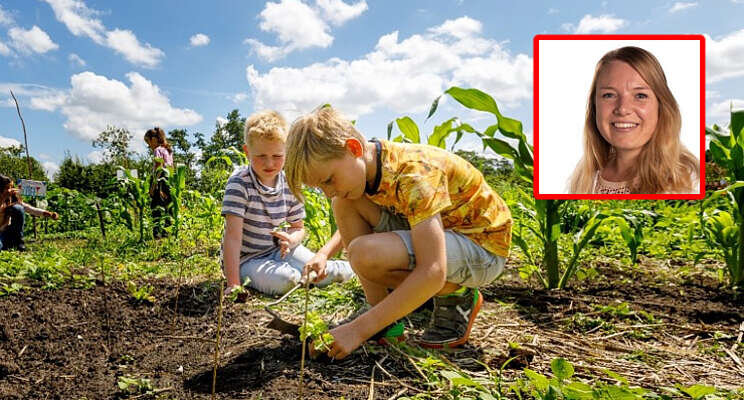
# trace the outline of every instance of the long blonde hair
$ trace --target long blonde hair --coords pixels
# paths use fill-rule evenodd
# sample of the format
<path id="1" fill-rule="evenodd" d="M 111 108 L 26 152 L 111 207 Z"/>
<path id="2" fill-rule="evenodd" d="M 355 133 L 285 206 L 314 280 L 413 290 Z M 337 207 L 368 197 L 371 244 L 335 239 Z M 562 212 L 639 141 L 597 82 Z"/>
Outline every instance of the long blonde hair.
<path id="1" fill-rule="evenodd" d="M 613 50 L 605 54 L 597 64 L 588 97 L 584 129 L 584 155 L 577 165 L 570 179 L 570 193 L 592 193 L 595 174 L 608 165 L 615 155 L 612 145 L 603 138 L 596 124 L 596 105 L 595 101 L 597 78 L 604 67 L 612 61 L 622 61 L 631 66 L 651 88 L 659 103 L 659 114 L 655 132 L 640 152 L 633 173 L 636 178 L 633 182 L 632 193 L 689 193 L 692 188 L 692 176 L 699 176 L 699 160 L 680 142 L 681 117 L 678 105 L 668 86 L 664 72 L 658 60 L 649 52 L 641 48 L 629 46 Z"/>

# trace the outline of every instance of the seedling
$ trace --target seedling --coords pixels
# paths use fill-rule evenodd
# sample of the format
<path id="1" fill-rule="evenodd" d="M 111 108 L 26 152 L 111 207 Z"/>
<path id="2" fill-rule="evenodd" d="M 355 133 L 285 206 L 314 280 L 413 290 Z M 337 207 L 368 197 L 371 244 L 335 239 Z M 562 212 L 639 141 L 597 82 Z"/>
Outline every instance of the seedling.
<path id="1" fill-rule="evenodd" d="M 152 384 L 150 379 L 142 378 L 135 378 L 124 376 L 120 376 L 117 381 L 117 385 L 122 392 L 126 394 L 141 394 L 145 395 L 154 394 L 154 388 Z"/>
<path id="2" fill-rule="evenodd" d="M 334 340 L 333 336 L 328 331 L 328 326 L 316 312 L 308 312 L 307 317 L 306 324 L 299 327 L 300 335 L 300 340 L 303 341 L 310 338 L 314 345 L 314 352 L 327 352 Z"/>
<path id="3" fill-rule="evenodd" d="M 140 287 L 136 287 L 138 286 L 131 281 L 127 283 L 127 287 L 128 291 L 136 303 L 142 303 L 146 302 L 152 304 L 155 302 L 155 297 L 152 295 L 153 287 L 149 285 L 145 285 Z"/>

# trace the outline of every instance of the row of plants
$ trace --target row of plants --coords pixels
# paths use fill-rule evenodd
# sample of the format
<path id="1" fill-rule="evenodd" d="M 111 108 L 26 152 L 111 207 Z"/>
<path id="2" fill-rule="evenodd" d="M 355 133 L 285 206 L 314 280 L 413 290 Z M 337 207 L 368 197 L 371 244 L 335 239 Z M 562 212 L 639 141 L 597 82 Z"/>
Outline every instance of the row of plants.
<path id="1" fill-rule="evenodd" d="M 512 161 L 515 173 L 527 188 L 516 186 L 517 199 L 509 204 L 515 219 L 513 242 L 520 250 L 531 271 L 547 289 L 565 288 L 578 271 L 581 253 L 594 239 L 602 227 L 613 226 L 619 231 L 619 236 L 629 249 L 631 262 L 635 263 L 644 238 L 644 229 L 668 229 L 679 222 L 669 214 L 660 219 L 658 214 L 638 206 L 625 208 L 616 204 L 604 208 L 603 202 L 535 199 L 528 190 L 533 187 L 533 146 L 528 142 L 520 121 L 504 116 L 491 96 L 479 90 L 451 87 L 443 94 L 452 98 L 467 109 L 485 112 L 496 118 L 495 123 L 480 131 L 454 117 L 433 128 L 431 134 L 424 138 L 415 122 L 409 117 L 398 118 L 388 125 L 388 138 L 399 142 L 424 143 L 445 148 L 447 138 L 454 133 L 453 147 L 465 134 L 475 134 L 481 139 L 483 146 Z M 724 273 L 731 288 L 740 289 L 744 283 L 744 179 L 744 111 L 731 111 L 731 123 L 727 129 L 715 125 L 707 129 L 713 160 L 727 172 L 728 186 L 711 193 L 700 204 L 698 217 L 688 218 L 686 249 L 695 249 L 696 261 L 706 255 L 722 256 L 725 263 Z M 433 102 L 427 117 L 427 121 L 438 109 L 441 96 Z M 561 245 L 562 234 L 571 234 L 568 246 Z M 705 249 L 694 245 L 695 239 L 704 241 L 708 245 Z M 394 123 L 401 134 L 392 138 Z M 506 140 L 496 137 L 498 131 Z M 655 222 L 651 225 L 647 225 L 648 219 Z"/>

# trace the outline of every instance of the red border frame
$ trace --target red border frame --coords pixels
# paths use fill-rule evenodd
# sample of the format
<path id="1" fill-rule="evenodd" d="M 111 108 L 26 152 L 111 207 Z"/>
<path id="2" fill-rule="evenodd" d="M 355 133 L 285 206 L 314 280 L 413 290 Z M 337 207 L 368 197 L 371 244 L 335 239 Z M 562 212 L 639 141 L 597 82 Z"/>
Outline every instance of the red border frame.
<path id="1" fill-rule="evenodd" d="M 705 148 L 706 144 L 705 135 L 705 39 L 703 35 L 574 35 L 541 34 L 535 36 L 533 40 L 533 110 L 534 132 L 534 159 L 533 194 L 536 199 L 618 199 L 680 199 L 699 200 L 705 198 Z M 700 42 L 700 170 L 700 194 L 620 194 L 616 195 L 602 194 L 538 194 L 539 180 L 539 44 L 540 40 L 696 40 Z"/>

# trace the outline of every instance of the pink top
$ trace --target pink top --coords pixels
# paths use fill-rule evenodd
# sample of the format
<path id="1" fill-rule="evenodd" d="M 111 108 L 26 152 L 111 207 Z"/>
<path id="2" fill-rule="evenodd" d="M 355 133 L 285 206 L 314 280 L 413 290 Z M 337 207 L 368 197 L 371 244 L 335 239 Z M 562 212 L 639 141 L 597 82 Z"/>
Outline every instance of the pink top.
<path id="1" fill-rule="evenodd" d="M 154 157 L 156 158 L 160 158 L 164 160 L 165 166 L 169 167 L 173 166 L 173 160 L 172 155 L 165 147 L 161 146 L 160 146 L 155 149 L 154 153 Z"/>

